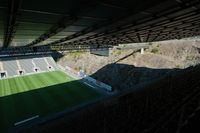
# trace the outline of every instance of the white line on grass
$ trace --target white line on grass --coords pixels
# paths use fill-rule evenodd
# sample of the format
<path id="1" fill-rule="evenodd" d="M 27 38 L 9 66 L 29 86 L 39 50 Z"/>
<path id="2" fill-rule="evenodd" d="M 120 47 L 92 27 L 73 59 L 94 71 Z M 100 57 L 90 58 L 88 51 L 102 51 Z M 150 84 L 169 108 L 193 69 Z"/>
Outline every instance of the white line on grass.
<path id="1" fill-rule="evenodd" d="M 40 116 L 38 115 L 31 117 L 27 119 L 17 122 L 14 124 L 16 126 L 20 124 L 24 123 L 37 118 Z"/>

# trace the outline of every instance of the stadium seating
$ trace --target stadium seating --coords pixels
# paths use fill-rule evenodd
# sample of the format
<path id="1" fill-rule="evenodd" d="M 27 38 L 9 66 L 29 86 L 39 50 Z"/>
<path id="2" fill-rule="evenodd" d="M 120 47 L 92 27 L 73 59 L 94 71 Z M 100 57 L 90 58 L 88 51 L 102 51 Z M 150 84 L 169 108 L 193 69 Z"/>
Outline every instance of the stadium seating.
<path id="1" fill-rule="evenodd" d="M 26 73 L 31 73 L 36 72 L 34 70 L 34 66 L 32 62 L 32 59 L 28 59 L 24 58 L 26 59 L 19 59 L 19 64 L 20 62 L 21 67 L 25 72 Z"/>
<path id="2" fill-rule="evenodd" d="M 34 58 L 33 61 L 35 64 L 37 68 L 38 68 L 42 71 L 48 71 L 49 70 L 48 67 L 48 63 L 47 65 L 44 59 L 45 58 Z"/>
<path id="3" fill-rule="evenodd" d="M 18 70 L 17 72 L 18 68 L 16 62 L 16 60 L 4 60 L 2 61 L 3 67 L 6 71 L 7 72 L 7 76 L 13 76 L 18 75 Z"/>
<path id="4" fill-rule="evenodd" d="M 29 56 L 17 57 L 4 58 L 0 59 L 1 66 L 0 70 L 1 72 L 5 72 L 6 74 L 6 77 L 12 77 L 14 76 L 28 74 L 38 72 L 43 72 L 52 70 L 56 70 L 57 68 L 57 66 L 53 58 L 49 55 L 41 56 L 43 55 L 37 55 L 33 56 Z M 4 76 L 1 78 L 5 77 L 5 74 Z"/>
<path id="5" fill-rule="evenodd" d="M 54 60 L 51 56 L 46 56 L 48 57 L 45 57 L 47 61 L 49 64 L 49 66 L 54 67 L 52 68 L 57 69 L 57 66 Z"/>

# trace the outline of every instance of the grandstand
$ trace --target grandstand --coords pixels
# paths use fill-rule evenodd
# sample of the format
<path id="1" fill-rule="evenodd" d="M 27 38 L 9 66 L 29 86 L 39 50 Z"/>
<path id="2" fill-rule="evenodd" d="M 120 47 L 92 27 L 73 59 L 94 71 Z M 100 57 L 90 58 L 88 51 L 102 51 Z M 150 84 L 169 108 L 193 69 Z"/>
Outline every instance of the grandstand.
<path id="1" fill-rule="evenodd" d="M 185 126 L 189 117 L 193 116 L 199 109 L 199 87 L 200 75 L 199 66 L 182 70 L 179 72 L 165 76 L 157 82 L 125 91 L 115 90 L 110 86 L 90 77 L 90 75 L 84 74 L 84 79 L 77 74 L 79 70 L 75 71 L 71 74 L 58 66 L 55 60 L 64 56 L 64 54 L 69 52 L 86 51 L 96 55 L 109 56 L 109 50 L 120 44 L 124 46 L 130 43 L 135 43 L 134 47 L 141 48 L 141 53 L 144 54 L 144 48 L 149 48 L 150 42 L 161 41 L 194 37 L 200 35 L 200 0 L 109 0 L 61 0 L 57 1 L 47 0 L 1 0 L 0 3 L 0 133 L 23 133 L 59 132 L 59 128 L 63 132 L 97 132 L 110 133 L 114 132 L 129 133 L 146 133 L 181 132 L 181 127 Z M 131 73 L 122 73 L 126 76 Z M 60 55 L 55 59 L 54 55 Z M 119 81 L 123 85 L 123 81 Z"/>
<path id="2" fill-rule="evenodd" d="M 29 74 L 40 71 L 40 72 L 44 72 L 53 70 L 57 70 L 58 69 L 55 62 L 51 56 L 49 55 L 45 55 L 47 56 L 35 56 L 17 57 L 12 57 L 4 58 L 0 59 L 1 69 L 2 73 L 6 73 L 6 77 L 13 77 L 19 75 L 21 70 L 21 73 L 23 73 L 23 75 Z"/>

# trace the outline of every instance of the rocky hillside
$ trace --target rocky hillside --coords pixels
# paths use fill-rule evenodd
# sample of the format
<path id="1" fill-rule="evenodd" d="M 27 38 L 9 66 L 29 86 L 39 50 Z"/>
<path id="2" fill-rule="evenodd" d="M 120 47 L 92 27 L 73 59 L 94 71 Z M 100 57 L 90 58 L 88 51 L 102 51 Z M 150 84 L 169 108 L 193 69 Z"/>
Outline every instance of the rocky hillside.
<path id="1" fill-rule="evenodd" d="M 141 83 L 161 77 L 172 70 L 182 69 L 190 66 L 198 64 L 200 61 L 200 41 L 182 40 L 176 41 L 169 41 L 150 43 L 150 47 L 145 50 L 144 54 L 140 54 L 136 49 L 131 49 L 119 50 L 115 48 L 110 51 L 109 57 L 98 56 L 87 53 L 79 53 L 81 52 L 73 53 L 66 53 L 66 55 L 58 61 L 58 64 L 65 66 L 69 66 L 77 70 L 83 69 L 88 74 L 102 81 L 111 85 L 115 88 L 121 89 L 124 88 L 130 88 Z"/>

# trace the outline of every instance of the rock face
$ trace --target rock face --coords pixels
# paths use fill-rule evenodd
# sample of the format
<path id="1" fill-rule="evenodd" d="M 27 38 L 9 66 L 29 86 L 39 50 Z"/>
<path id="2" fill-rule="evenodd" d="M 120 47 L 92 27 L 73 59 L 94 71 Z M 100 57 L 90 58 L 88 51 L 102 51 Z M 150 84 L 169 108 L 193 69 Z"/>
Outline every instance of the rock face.
<path id="1" fill-rule="evenodd" d="M 64 57 L 60 59 L 57 63 L 63 66 L 67 65 L 77 70 L 83 69 L 88 74 L 94 77 L 99 80 L 111 85 L 112 86 L 117 89 L 130 88 L 141 83 L 161 77 L 167 73 L 173 70 L 181 69 L 189 67 L 189 66 L 198 64 L 200 61 L 200 41 L 188 40 L 182 40 L 178 41 L 170 41 L 158 42 L 152 43 L 149 48 L 145 50 L 144 54 L 140 54 L 140 52 L 136 52 L 132 49 L 119 50 L 114 48 L 114 49 L 110 51 L 110 57 L 105 57 L 93 55 L 89 53 L 67 53 Z"/>

